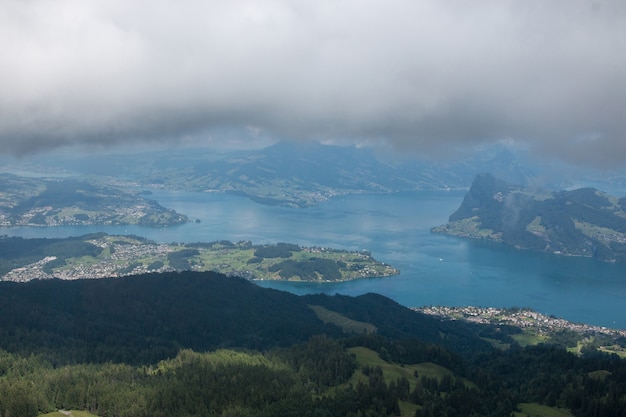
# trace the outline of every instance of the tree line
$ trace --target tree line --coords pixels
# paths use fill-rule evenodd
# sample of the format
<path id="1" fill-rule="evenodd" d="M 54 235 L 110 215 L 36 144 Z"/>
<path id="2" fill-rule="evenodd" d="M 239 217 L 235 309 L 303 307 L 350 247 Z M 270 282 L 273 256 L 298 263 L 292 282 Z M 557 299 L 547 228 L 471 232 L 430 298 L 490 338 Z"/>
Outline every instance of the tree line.
<path id="1" fill-rule="evenodd" d="M 589 350 L 578 357 L 555 345 L 523 348 L 513 342 L 507 351 L 497 350 L 480 337 L 511 339 L 507 329 L 441 320 L 411 311 L 384 297 L 372 293 L 357 297 L 317 295 L 298 296 L 257 286 L 244 280 L 213 273 L 159 273 L 119 279 L 64 281 L 53 280 L 0 284 L 0 417 L 31 416 L 61 408 L 87 410 L 101 416 L 395 416 L 408 409 L 417 417 L 476 416 L 510 417 L 522 401 L 569 409 L 575 417 L 626 416 L 626 360 Z M 353 320 L 370 323 L 378 329 L 376 334 L 349 334 L 332 324 L 324 324 L 307 305 L 319 305 Z M 405 371 L 426 362 L 447 370 L 439 376 Z M 358 347 L 376 353 L 377 363 L 359 362 L 353 352 Z"/>

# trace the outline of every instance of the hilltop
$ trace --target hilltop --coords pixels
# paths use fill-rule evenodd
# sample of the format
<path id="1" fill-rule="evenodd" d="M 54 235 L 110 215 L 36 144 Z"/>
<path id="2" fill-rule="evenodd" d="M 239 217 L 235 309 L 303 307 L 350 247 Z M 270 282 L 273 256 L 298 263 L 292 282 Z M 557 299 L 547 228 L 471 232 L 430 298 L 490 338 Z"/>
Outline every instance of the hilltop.
<path id="1" fill-rule="evenodd" d="M 537 190 L 522 186 L 509 184 L 489 174 L 481 174 L 476 177 L 458 210 L 451 215 L 448 224 L 431 229 L 435 232 L 456 236 L 500 242 L 513 247 L 553 253 L 563 255 L 591 257 L 605 261 L 616 262 L 626 262 L 626 198 L 617 198 L 594 188 L 584 188 L 560 191 Z"/>

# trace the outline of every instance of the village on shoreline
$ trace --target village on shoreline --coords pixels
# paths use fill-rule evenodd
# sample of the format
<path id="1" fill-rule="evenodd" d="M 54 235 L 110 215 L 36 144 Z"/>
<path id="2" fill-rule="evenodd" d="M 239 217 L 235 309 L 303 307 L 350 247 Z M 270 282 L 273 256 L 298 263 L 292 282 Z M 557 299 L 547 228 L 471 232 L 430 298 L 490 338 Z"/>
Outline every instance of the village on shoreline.
<path id="1" fill-rule="evenodd" d="M 586 335 L 603 335 L 611 337 L 626 337 L 626 329 L 613 329 L 602 326 L 571 322 L 564 319 L 545 315 L 527 308 L 503 308 L 467 306 L 461 307 L 433 306 L 413 307 L 412 310 L 453 320 L 461 320 L 481 324 L 505 325 L 518 327 L 524 330 L 531 330 L 540 335 L 548 335 L 560 331 L 569 331 Z"/>
<path id="2" fill-rule="evenodd" d="M 56 278 L 64 280 L 97 279 L 154 273 L 191 270 L 196 271 L 214 271 L 230 276 L 235 276 L 251 280 L 273 280 L 327 282 L 340 282 L 373 277 L 387 277 L 399 274 L 399 270 L 387 264 L 374 259 L 368 250 L 351 251 L 320 247 L 302 247 L 298 245 L 285 243 L 254 245 L 249 241 L 232 242 L 224 240 L 212 242 L 180 243 L 158 243 L 136 236 L 112 235 L 97 233 L 74 238 L 52 240 L 42 243 L 36 240 L 30 241 L 19 238 L 0 237 L 0 241 L 9 246 L 19 243 L 23 248 L 22 253 L 16 253 L 5 271 L 0 270 L 0 281 L 25 282 L 37 279 L 51 279 Z M 48 249 L 34 249 L 37 244 L 49 245 Z M 58 247 L 65 247 L 64 251 L 59 251 Z M 39 259 L 41 253 L 47 254 Z"/>

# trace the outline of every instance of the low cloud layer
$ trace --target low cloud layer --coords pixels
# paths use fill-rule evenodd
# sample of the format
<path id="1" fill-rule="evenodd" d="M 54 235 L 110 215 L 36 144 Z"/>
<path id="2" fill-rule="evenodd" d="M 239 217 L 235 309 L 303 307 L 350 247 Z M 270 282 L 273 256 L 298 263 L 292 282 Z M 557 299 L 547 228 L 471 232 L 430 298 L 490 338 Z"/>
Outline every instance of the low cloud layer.
<path id="1" fill-rule="evenodd" d="M 608 165 L 621 163 L 626 155 L 626 1 L 533 0 L 464 2 L 448 0 L 342 0 L 187 1 L 55 0 L 4 0 L 0 4 L 0 145 L 3 153 L 22 154 L 75 144 L 110 145 L 132 141 L 178 141 L 190 138 L 211 140 L 213 130 L 242 126 L 281 139 L 370 142 L 381 142 L 405 151 L 431 152 L 504 139 L 528 144 L 534 149 L 572 161 Z"/>

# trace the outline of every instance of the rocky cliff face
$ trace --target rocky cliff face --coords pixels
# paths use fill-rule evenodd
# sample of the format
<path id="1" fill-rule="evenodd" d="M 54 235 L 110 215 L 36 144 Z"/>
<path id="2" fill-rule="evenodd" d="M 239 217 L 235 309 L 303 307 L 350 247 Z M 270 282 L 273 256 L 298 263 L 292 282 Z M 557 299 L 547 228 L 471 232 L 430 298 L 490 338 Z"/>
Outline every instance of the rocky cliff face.
<path id="1" fill-rule="evenodd" d="M 558 191 L 532 190 L 526 187 L 509 184 L 489 174 L 478 174 L 458 210 L 451 215 L 448 224 L 433 229 L 434 232 L 464 237 L 497 241 L 515 247 L 550 252 L 558 254 L 593 257 L 607 261 L 620 262 L 626 261 L 626 213 L 624 209 L 624 199 L 618 199 L 593 188 L 585 188 L 569 191 Z"/>

